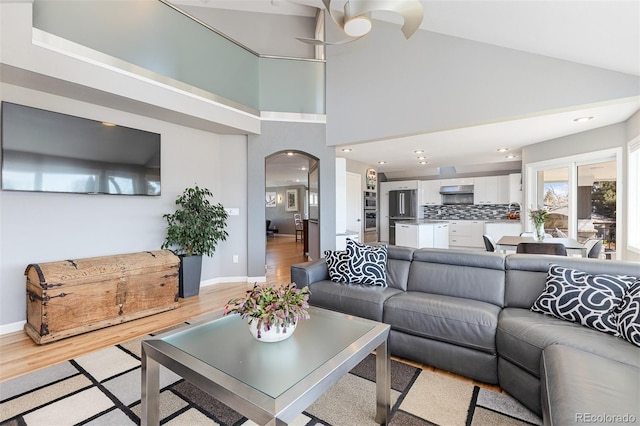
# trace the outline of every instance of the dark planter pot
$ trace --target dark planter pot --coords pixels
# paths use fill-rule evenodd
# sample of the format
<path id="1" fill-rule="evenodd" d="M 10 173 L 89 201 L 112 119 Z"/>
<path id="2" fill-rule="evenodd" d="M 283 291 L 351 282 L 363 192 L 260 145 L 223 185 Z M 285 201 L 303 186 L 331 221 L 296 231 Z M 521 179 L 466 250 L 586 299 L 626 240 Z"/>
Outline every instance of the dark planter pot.
<path id="1" fill-rule="evenodd" d="M 191 256 L 179 255 L 181 260 L 179 278 L 179 297 L 184 298 L 195 296 L 199 294 L 201 276 L 202 256 Z"/>

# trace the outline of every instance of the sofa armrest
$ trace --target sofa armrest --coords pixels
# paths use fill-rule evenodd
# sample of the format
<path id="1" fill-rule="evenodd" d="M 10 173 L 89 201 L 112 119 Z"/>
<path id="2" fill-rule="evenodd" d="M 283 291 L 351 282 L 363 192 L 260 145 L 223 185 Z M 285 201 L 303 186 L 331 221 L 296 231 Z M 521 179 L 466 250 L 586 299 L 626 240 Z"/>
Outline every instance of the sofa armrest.
<path id="1" fill-rule="evenodd" d="M 295 283 L 298 288 L 302 288 L 318 281 L 327 280 L 330 278 L 326 263 L 324 259 L 320 259 L 314 261 L 297 264 L 291 266 L 291 279 L 293 283 Z"/>

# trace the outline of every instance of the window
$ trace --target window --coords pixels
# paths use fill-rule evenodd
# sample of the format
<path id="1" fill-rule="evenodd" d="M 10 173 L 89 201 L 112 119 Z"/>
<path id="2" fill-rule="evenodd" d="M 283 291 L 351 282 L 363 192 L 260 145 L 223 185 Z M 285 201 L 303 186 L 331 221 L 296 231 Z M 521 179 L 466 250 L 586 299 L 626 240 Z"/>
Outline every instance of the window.
<path id="1" fill-rule="evenodd" d="M 619 194 L 622 171 L 621 162 L 622 150 L 618 148 L 528 164 L 526 168 L 526 195 L 525 204 L 528 208 L 545 206 L 551 214 L 545 223 L 545 232 L 557 236 L 567 236 L 582 242 L 595 238 L 603 240 L 604 251 L 607 258 L 620 258 L 620 244 L 627 245 L 621 227 L 625 213 L 622 209 L 622 202 Z M 634 218 L 636 229 L 640 230 L 637 219 L 640 212 L 640 203 L 635 195 L 634 200 L 637 211 L 629 216 Z M 635 181 L 636 189 L 629 188 L 630 194 L 638 194 L 638 175 L 632 177 L 630 165 L 630 179 Z M 532 231 L 532 223 L 526 223 L 527 230 Z M 636 241 L 637 246 L 640 251 L 640 241 Z M 640 139 L 636 150 L 640 151 Z"/>

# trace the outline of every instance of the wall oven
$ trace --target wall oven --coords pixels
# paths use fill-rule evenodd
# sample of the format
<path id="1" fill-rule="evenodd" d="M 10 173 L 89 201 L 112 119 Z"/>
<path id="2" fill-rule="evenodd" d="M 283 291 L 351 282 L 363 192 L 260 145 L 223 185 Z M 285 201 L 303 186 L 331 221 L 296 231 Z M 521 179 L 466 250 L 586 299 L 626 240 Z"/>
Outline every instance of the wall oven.
<path id="1" fill-rule="evenodd" d="M 364 228 L 365 232 L 372 231 L 377 231 L 377 212 L 374 210 L 365 210 L 364 213 L 365 221 Z"/>
<path id="2" fill-rule="evenodd" d="M 377 208 L 377 199 L 376 192 L 366 191 L 364 193 L 364 209 L 367 210 L 376 210 Z"/>

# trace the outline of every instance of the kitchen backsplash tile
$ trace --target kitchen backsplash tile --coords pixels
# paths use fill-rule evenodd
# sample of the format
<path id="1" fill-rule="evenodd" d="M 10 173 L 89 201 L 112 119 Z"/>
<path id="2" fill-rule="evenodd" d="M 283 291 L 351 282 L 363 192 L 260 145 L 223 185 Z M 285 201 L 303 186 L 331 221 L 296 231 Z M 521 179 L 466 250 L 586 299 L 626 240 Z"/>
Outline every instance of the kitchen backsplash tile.
<path id="1" fill-rule="evenodd" d="M 451 205 L 429 206 L 422 206 L 425 219 L 452 220 L 487 220 L 506 219 L 509 213 L 520 213 L 520 206 L 516 204 L 497 204 L 493 205 Z"/>

